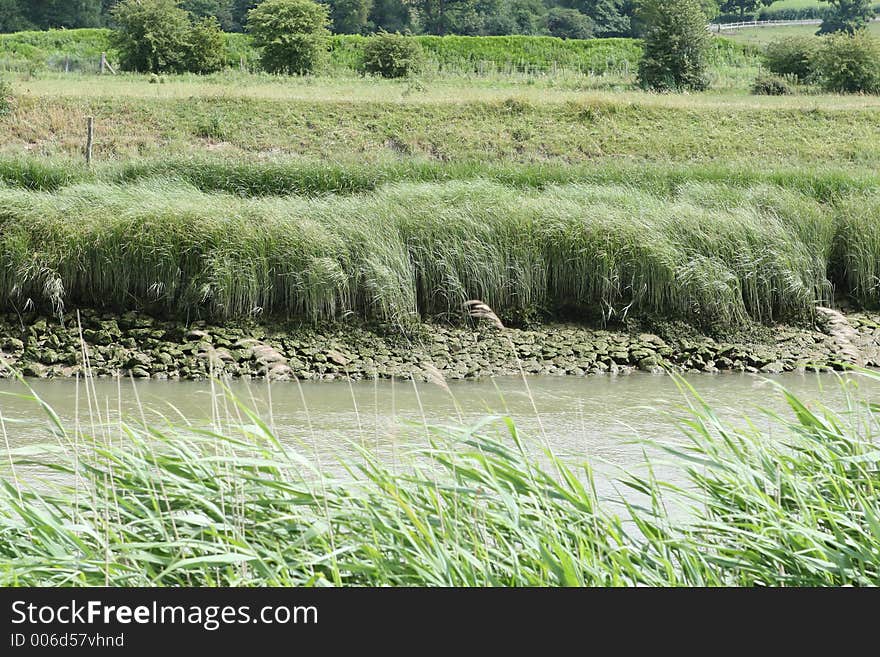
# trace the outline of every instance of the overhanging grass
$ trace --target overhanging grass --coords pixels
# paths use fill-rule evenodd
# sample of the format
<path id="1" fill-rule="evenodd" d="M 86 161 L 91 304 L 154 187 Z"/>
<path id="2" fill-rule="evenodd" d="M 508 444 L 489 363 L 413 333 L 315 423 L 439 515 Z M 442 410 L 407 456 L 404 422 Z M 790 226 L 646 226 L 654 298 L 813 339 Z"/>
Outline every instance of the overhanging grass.
<path id="1" fill-rule="evenodd" d="M 0 584 L 11 586 L 260 586 L 271 585 L 446 586 L 677 585 L 706 586 L 872 586 L 880 583 L 880 454 L 874 441 L 879 423 L 872 406 L 860 404 L 849 389 L 845 411 L 812 410 L 783 390 L 790 417 L 764 416 L 740 429 L 719 420 L 712 409 L 692 394 L 690 412 L 680 419 L 683 441 L 663 447 L 688 478 L 686 490 L 673 488 L 650 475 L 630 475 L 621 482 L 641 497 L 601 499 L 589 464 L 565 463 L 540 443 L 521 436 L 510 418 L 489 418 L 473 428 L 431 428 L 424 445 L 389 467 L 365 450 L 349 466 L 350 481 L 335 480 L 311 459 L 307 438 L 300 449 L 283 445 L 259 419 L 241 408 L 211 430 L 109 423 L 99 435 L 74 434 L 52 415 L 56 443 L 13 449 L 4 460 L 0 497 Z M 28 469 L 46 468 L 66 482 L 36 485 L 20 479 L 7 463 Z M 684 521 L 668 513 L 674 501 L 686 501 L 692 509 Z"/>
<path id="2" fill-rule="evenodd" d="M 551 313 L 569 310 L 583 317 L 618 316 L 634 310 L 686 317 L 705 323 L 727 324 L 750 317 L 761 321 L 804 315 L 831 295 L 827 271 L 836 233 L 835 214 L 806 195 L 772 186 L 740 187 L 694 182 L 665 193 L 617 185 L 568 185 L 518 189 L 487 181 L 393 184 L 364 195 L 246 199 L 226 194 L 206 194 L 179 182 L 155 180 L 135 185 L 80 184 L 53 193 L 0 189 L 0 298 L 5 307 L 43 306 L 140 307 L 181 316 L 241 317 L 257 313 L 315 321 L 349 314 L 404 325 L 421 315 L 461 317 L 463 301 L 479 297 L 506 318 L 543 309 Z"/>

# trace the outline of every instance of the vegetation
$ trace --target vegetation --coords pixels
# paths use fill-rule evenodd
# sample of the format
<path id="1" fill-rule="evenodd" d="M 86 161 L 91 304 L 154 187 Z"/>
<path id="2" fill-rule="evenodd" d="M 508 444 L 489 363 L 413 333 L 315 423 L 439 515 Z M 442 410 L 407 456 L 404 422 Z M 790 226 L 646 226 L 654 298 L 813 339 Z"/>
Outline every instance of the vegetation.
<path id="1" fill-rule="evenodd" d="M 814 72 L 814 61 L 817 53 L 821 46 L 821 40 L 814 36 L 793 36 L 769 43 L 765 51 L 765 59 L 767 67 L 771 72 L 781 76 L 792 76 L 802 83 L 812 79 Z"/>
<path id="2" fill-rule="evenodd" d="M 871 0 L 822 0 L 832 6 L 826 14 L 819 30 L 819 34 L 828 34 L 838 32 L 844 32 L 851 35 L 857 32 L 864 30 L 868 23 L 874 16 L 875 12 Z"/>
<path id="3" fill-rule="evenodd" d="M 845 33 L 831 35 L 826 38 L 822 48 L 815 54 L 815 64 L 816 74 L 823 88 L 829 91 L 843 93 L 880 93 L 880 40 L 874 39 L 862 32 L 851 35 Z"/>
<path id="4" fill-rule="evenodd" d="M 0 297 L 6 306 L 141 308 L 174 316 L 246 317 L 254 313 L 317 321 L 349 314 L 404 325 L 424 315 L 460 318 L 463 301 L 481 297 L 503 317 L 543 309 L 552 314 L 574 312 L 580 317 L 649 312 L 718 326 L 751 318 L 760 321 L 807 316 L 817 302 L 830 298 L 830 277 L 844 270 L 834 258 L 852 267 L 877 258 L 869 242 L 854 245 L 838 242 L 839 213 L 802 194 L 776 187 L 689 183 L 666 192 L 612 185 L 564 185 L 541 189 L 519 188 L 483 181 L 387 185 L 365 195 L 247 199 L 216 193 L 206 194 L 186 185 L 153 180 L 134 185 L 81 184 L 48 193 L 9 189 L 0 191 L 2 217 Z M 865 304 L 877 304 L 875 292 L 854 290 Z M 840 294 L 846 289 L 842 280 L 834 281 Z"/>
<path id="5" fill-rule="evenodd" d="M 210 73 L 220 70 L 225 64 L 225 40 L 217 19 L 205 19 L 193 24 L 188 14 L 177 6 L 177 0 L 121 0 L 113 9 L 113 19 L 118 28 L 111 34 L 111 42 L 119 54 L 122 69 L 149 73 L 180 72 Z"/>
<path id="6" fill-rule="evenodd" d="M 51 444 L 9 450 L 0 500 L 0 583 L 9 586 L 149 586 L 388 585 L 522 586 L 526 585 L 869 586 L 880 582 L 878 563 L 878 453 L 870 437 L 877 428 L 876 413 L 846 386 L 848 412 L 813 409 L 782 389 L 792 417 L 767 416 L 738 428 L 725 423 L 691 390 L 689 411 L 679 419 L 683 443 L 663 448 L 684 471 L 689 484 L 681 491 L 648 474 L 626 474 L 619 482 L 630 501 L 600 497 L 590 463 L 574 465 L 554 455 L 542 440 L 528 440 L 508 418 L 490 418 L 471 428 L 426 428 L 426 441 L 402 464 L 386 465 L 365 449 L 348 469 L 350 482 L 332 478 L 304 440 L 300 448 L 285 446 L 257 416 L 232 399 L 230 417 L 219 416 L 211 430 L 109 423 L 95 436 L 67 429 L 47 407 L 54 439 Z M 53 473 L 35 486 L 17 475 L 24 470 Z M 669 513 L 678 503 L 687 507 L 685 519 Z"/>
<path id="7" fill-rule="evenodd" d="M 13 107 L 13 94 L 11 86 L 7 81 L 0 77 L 0 118 L 11 112 Z"/>
<path id="8" fill-rule="evenodd" d="M 756 95 L 764 95 L 777 96 L 788 95 L 792 93 L 792 89 L 786 79 L 776 76 L 770 76 L 765 75 L 757 77 L 752 86 L 752 93 Z"/>
<path id="9" fill-rule="evenodd" d="M 311 72 L 318 68 L 324 61 L 329 33 L 326 28 L 329 19 L 326 7 L 309 0 L 266 0 L 249 12 L 247 25 L 256 47 L 261 49 L 260 62 L 267 71 L 274 73 L 303 74 Z"/>
<path id="10" fill-rule="evenodd" d="M 703 90 L 708 86 L 707 71 L 707 56 L 710 40 L 706 27 L 706 17 L 698 0 L 645 0 L 640 4 L 641 18 L 647 26 L 644 41 L 644 54 L 639 64 L 639 82 L 645 88 L 657 90 Z"/>
<path id="11" fill-rule="evenodd" d="M 423 64 L 424 53 L 418 42 L 403 36 L 398 33 L 394 34 L 384 32 L 370 38 L 369 42 L 363 46 L 363 68 L 364 72 L 388 78 L 395 78 L 406 77 L 419 71 Z"/>

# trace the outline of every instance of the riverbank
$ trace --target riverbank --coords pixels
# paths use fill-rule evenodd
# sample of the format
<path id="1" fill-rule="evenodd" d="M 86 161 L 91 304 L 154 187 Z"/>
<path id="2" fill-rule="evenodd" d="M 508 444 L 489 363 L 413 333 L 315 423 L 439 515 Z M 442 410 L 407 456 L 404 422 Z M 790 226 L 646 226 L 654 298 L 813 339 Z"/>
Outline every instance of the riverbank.
<path id="1" fill-rule="evenodd" d="M 202 379 L 211 375 L 286 380 L 400 378 L 439 381 L 516 374 L 570 376 L 623 374 L 635 371 L 658 372 L 664 370 L 713 372 L 734 371 L 774 374 L 787 371 L 840 369 L 845 362 L 880 366 L 880 314 L 855 313 L 846 316 L 847 336 L 821 316 L 815 325 L 753 325 L 720 337 L 710 337 L 683 323 L 631 323 L 626 327 L 602 328 L 565 324 L 551 324 L 529 329 L 469 327 L 423 324 L 407 335 L 378 325 L 358 323 L 328 323 L 320 326 L 248 322 L 220 325 L 197 321 L 187 327 L 131 311 L 120 316 L 83 311 L 78 325 L 75 316 L 67 316 L 64 323 L 43 316 L 23 321 L 13 314 L 0 317 L 0 354 L 9 366 L 2 375 L 9 376 L 13 368 L 31 377 L 72 377 L 89 368 L 93 375 L 162 379 Z"/>

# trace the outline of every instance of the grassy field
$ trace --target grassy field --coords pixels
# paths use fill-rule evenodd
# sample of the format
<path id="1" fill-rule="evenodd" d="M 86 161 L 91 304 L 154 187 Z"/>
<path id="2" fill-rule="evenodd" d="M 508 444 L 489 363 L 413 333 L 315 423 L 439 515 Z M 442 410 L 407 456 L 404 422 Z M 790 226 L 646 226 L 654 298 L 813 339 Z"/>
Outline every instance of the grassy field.
<path id="1" fill-rule="evenodd" d="M 769 43 L 786 37 L 815 35 L 818 29 L 818 25 L 782 25 L 778 26 L 747 27 L 724 31 L 724 36 L 735 41 L 749 46 L 762 47 Z M 869 24 L 868 31 L 873 37 L 880 37 L 880 22 L 874 21 Z"/>
<path id="2" fill-rule="evenodd" d="M 789 404 L 791 420 L 767 413 L 740 428 L 721 422 L 711 408 L 690 392 L 690 412 L 677 413 L 682 441 L 664 450 L 687 473 L 684 491 L 648 475 L 622 475 L 618 485 L 641 496 L 641 503 L 599 496 L 590 464 L 570 465 L 553 455 L 542 436 L 524 437 L 509 418 L 489 418 L 473 428 L 425 428 L 425 443 L 389 467 L 364 450 L 347 483 L 327 475 L 304 434 L 300 448 L 284 447 L 265 423 L 233 399 L 219 398 L 212 430 L 109 422 L 93 432 L 68 430 L 48 409 L 52 434 L 45 445 L 9 450 L 0 467 L 0 584 L 7 586 L 429 586 L 843 586 L 874 586 L 880 583 L 880 520 L 876 408 L 860 402 L 850 387 L 846 413 L 811 408 L 783 390 L 775 391 Z M 85 393 L 84 405 L 102 404 Z M 35 471 L 53 476 L 34 480 Z M 86 417 L 77 427 L 93 426 Z"/>
<path id="3" fill-rule="evenodd" d="M 760 167 L 828 164 L 870 167 L 880 163 L 880 125 L 876 120 L 879 97 L 804 96 L 762 99 L 731 91 L 688 96 L 557 88 L 553 85 L 511 85 L 446 81 L 419 90 L 406 83 L 356 79 L 265 80 L 257 77 L 236 85 L 236 79 L 178 80 L 162 85 L 149 85 L 144 78 L 85 78 L 79 85 L 57 76 L 12 82 L 18 94 L 13 111 L 0 119 L 0 155 L 57 156 L 72 160 L 82 157 L 86 116 L 96 117 L 95 155 L 98 161 L 195 155 L 254 160 L 295 158 L 337 162 L 407 160 L 447 162 L 594 163 L 604 161 L 703 162 L 748 164 Z"/>

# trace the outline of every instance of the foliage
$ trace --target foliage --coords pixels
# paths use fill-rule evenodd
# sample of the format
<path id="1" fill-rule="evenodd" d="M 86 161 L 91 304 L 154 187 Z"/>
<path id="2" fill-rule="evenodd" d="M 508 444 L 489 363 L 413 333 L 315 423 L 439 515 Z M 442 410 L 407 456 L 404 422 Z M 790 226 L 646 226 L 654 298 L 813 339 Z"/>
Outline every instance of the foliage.
<path id="1" fill-rule="evenodd" d="M 851 34 L 864 29 L 875 13 L 871 0 L 822 0 L 831 6 L 822 23 L 819 32 L 821 34 L 840 32 Z"/>
<path id="2" fill-rule="evenodd" d="M 647 27 L 644 39 L 644 55 L 639 65 L 639 82 L 643 88 L 658 90 L 703 90 L 708 86 L 707 69 L 711 38 L 706 28 L 706 18 L 698 0 L 644 0 L 640 6 L 640 17 Z"/>
<path id="3" fill-rule="evenodd" d="M 838 33 L 825 37 L 823 45 L 815 56 L 815 66 L 816 74 L 823 88 L 829 91 L 841 93 L 880 93 L 880 42 L 863 31 L 854 34 Z"/>
<path id="4" fill-rule="evenodd" d="M 547 30 L 552 36 L 567 39 L 590 39 L 593 35 L 593 24 L 589 18 L 577 10 L 556 7 L 549 10 L 546 17 Z"/>
<path id="5" fill-rule="evenodd" d="M 212 73 L 220 70 L 226 65 L 226 39 L 216 18 L 210 17 L 194 23 L 189 32 L 185 57 L 185 64 L 187 71 L 202 74 Z"/>
<path id="6" fill-rule="evenodd" d="M 813 76 L 815 56 L 822 44 L 821 40 L 814 36 L 794 36 L 773 41 L 767 45 L 764 55 L 766 66 L 772 72 L 781 76 L 793 76 L 802 82 L 808 81 Z"/>
<path id="7" fill-rule="evenodd" d="M 762 5 L 767 6 L 771 5 L 774 0 L 723 0 L 720 5 L 720 11 L 726 13 L 732 13 L 736 12 L 743 21 L 745 18 L 746 14 L 752 14 Z"/>
<path id="8" fill-rule="evenodd" d="M 398 34 L 381 32 L 369 38 L 363 49 L 363 59 L 362 68 L 364 72 L 388 78 L 396 78 L 409 76 L 419 71 L 423 64 L 424 56 L 423 50 L 416 40 Z"/>
<path id="9" fill-rule="evenodd" d="M 792 93 L 791 87 L 784 77 L 763 75 L 756 78 L 751 88 L 751 93 L 755 95 L 766 95 L 775 96 L 788 95 Z"/>
<path id="10" fill-rule="evenodd" d="M 328 12 L 327 7 L 308 0 L 266 0 L 249 12 L 247 27 L 253 38 L 254 45 L 261 50 L 261 63 L 267 71 L 274 73 L 303 74 L 313 72 L 325 61 L 328 44 Z"/>
<path id="11" fill-rule="evenodd" d="M 123 69 L 144 72 L 181 72 L 186 70 L 187 40 L 191 26 L 189 15 L 178 6 L 177 0 L 122 0 L 114 7 L 112 15 L 117 28 L 112 37 L 113 44 L 118 51 Z"/>
<path id="12" fill-rule="evenodd" d="M 328 0 L 327 3 L 330 9 L 329 14 L 333 34 L 357 34 L 367 31 L 368 20 L 373 4 L 373 0 Z"/>

